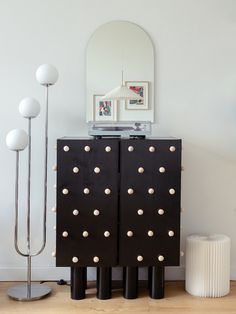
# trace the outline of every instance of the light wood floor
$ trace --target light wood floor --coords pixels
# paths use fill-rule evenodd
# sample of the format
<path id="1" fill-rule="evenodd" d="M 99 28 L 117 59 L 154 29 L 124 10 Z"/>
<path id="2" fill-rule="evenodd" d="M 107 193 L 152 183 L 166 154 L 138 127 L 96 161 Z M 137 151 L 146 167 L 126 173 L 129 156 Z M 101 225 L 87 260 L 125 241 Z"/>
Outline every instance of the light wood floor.
<path id="1" fill-rule="evenodd" d="M 80 314 L 80 313 L 87 314 L 94 313 L 101 314 L 120 313 L 138 314 L 145 313 L 168 314 L 202 313 L 217 314 L 231 313 L 236 314 L 236 282 L 231 282 L 231 291 L 229 295 L 224 297 L 215 299 L 194 297 L 188 294 L 184 290 L 184 282 L 166 282 L 166 287 L 165 298 L 161 300 L 154 300 L 149 298 L 146 289 L 141 289 L 139 298 L 134 300 L 127 300 L 122 297 L 122 292 L 118 289 L 113 291 L 112 299 L 108 300 L 100 300 L 96 299 L 96 291 L 94 288 L 94 283 L 90 283 L 87 292 L 87 298 L 83 300 L 70 300 L 70 288 L 67 286 L 59 286 L 54 283 L 47 283 L 53 290 L 52 295 L 42 300 L 30 302 L 20 302 L 9 299 L 6 295 L 6 290 L 15 284 L 11 283 L 0 282 L 0 313 L 7 313 L 11 314 L 16 313 L 28 313 L 32 314 L 37 313 L 67 313 L 71 314 L 75 313 Z"/>

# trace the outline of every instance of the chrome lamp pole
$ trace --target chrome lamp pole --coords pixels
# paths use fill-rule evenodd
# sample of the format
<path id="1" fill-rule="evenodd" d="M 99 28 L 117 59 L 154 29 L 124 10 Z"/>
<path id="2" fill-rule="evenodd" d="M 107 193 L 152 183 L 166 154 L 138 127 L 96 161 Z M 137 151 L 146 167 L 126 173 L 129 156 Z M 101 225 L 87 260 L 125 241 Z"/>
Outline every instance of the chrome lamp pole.
<path id="1" fill-rule="evenodd" d="M 33 284 L 31 280 L 31 269 L 32 271 L 31 261 L 32 257 L 39 255 L 44 249 L 46 244 L 46 229 L 47 207 L 47 180 L 48 158 L 48 87 L 55 84 L 58 78 L 58 73 L 54 66 L 44 64 L 39 67 L 36 73 L 36 77 L 40 84 L 46 87 L 45 132 L 45 145 L 44 168 L 44 194 L 43 217 L 43 239 L 42 244 L 38 251 L 32 253 L 31 242 L 31 123 L 33 118 L 37 117 L 40 111 L 40 104 L 33 98 L 26 98 L 21 101 L 19 106 L 19 110 L 22 116 L 28 119 L 28 136 L 25 131 L 16 129 L 9 132 L 7 136 L 6 141 L 8 148 L 16 152 L 16 170 L 15 193 L 15 224 L 14 243 L 16 251 L 19 255 L 27 258 L 27 282 L 23 284 L 12 287 L 8 290 L 8 296 L 14 300 L 23 301 L 29 301 L 38 300 L 46 296 L 51 293 L 51 288 L 50 288 L 43 284 Z M 26 252 L 24 252 L 19 248 L 18 241 L 18 219 L 19 213 L 18 209 L 19 173 L 19 152 L 25 149 L 28 144 L 28 169 L 27 192 L 27 245 Z"/>

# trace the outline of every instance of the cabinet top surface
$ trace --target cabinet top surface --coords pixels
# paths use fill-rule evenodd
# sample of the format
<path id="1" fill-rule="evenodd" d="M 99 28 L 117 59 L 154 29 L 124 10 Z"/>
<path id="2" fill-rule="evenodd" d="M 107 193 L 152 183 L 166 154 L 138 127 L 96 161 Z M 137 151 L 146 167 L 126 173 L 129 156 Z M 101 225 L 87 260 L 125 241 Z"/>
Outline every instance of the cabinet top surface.
<path id="1" fill-rule="evenodd" d="M 113 137 L 105 137 L 97 139 L 98 138 L 91 137 L 87 137 L 65 136 L 57 139 L 60 140 L 180 140 L 180 138 L 172 137 L 153 137 L 139 138 L 135 138 Z"/>

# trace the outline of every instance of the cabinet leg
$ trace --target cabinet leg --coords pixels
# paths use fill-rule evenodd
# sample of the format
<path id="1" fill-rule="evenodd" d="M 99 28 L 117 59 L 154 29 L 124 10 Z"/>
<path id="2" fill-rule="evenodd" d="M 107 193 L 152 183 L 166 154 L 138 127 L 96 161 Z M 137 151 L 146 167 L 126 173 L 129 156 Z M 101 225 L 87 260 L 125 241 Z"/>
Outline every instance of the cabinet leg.
<path id="1" fill-rule="evenodd" d="M 163 266 L 159 267 L 154 266 L 152 267 L 151 268 L 151 276 L 149 285 L 150 289 L 150 297 L 154 299 L 159 299 L 164 298 L 164 273 L 165 269 Z"/>
<path id="2" fill-rule="evenodd" d="M 86 268 L 84 267 L 71 267 L 71 298 L 77 300 L 86 298 L 85 297 L 86 279 Z"/>
<path id="3" fill-rule="evenodd" d="M 148 268 L 148 288 L 150 291 L 151 288 L 151 284 L 152 272 L 152 268 L 150 265 Z"/>
<path id="4" fill-rule="evenodd" d="M 97 298 L 103 300 L 112 298 L 111 297 L 111 267 L 98 267 L 97 270 Z"/>
<path id="5" fill-rule="evenodd" d="M 132 267 L 126 266 L 128 267 L 124 267 L 123 272 L 123 294 L 124 298 L 129 299 L 133 299 L 137 298 L 138 294 L 138 267 Z"/>

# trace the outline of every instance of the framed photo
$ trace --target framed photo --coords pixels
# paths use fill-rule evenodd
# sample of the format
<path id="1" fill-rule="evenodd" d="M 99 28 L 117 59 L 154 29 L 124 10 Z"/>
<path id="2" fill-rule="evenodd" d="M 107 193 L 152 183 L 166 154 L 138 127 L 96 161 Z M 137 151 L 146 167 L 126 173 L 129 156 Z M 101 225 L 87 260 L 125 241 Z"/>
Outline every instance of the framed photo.
<path id="1" fill-rule="evenodd" d="M 93 98 L 93 116 L 95 121 L 115 121 L 116 119 L 116 114 L 117 108 L 116 101 L 112 100 L 103 100 L 101 99 L 103 95 L 94 95 Z"/>
<path id="2" fill-rule="evenodd" d="M 129 110 L 147 110 L 148 108 L 148 92 L 149 94 L 148 87 L 148 82 L 136 81 L 126 81 L 125 83 L 127 87 L 142 97 L 144 98 L 141 100 L 130 100 L 126 101 L 126 109 Z"/>

